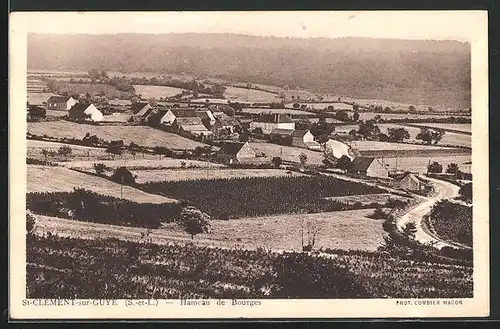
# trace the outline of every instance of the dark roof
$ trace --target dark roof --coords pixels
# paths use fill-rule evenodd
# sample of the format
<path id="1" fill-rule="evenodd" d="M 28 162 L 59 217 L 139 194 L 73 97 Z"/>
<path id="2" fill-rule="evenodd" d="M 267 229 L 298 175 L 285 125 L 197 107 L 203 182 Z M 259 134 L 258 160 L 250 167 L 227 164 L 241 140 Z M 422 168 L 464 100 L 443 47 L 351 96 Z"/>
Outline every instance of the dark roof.
<path id="1" fill-rule="evenodd" d="M 65 102 L 70 99 L 70 96 L 51 96 L 48 100 L 48 102 Z"/>
<path id="2" fill-rule="evenodd" d="M 69 111 L 73 112 L 76 111 L 82 112 L 85 111 L 90 104 L 78 103 L 77 103 L 73 105 Z"/>
<path id="3" fill-rule="evenodd" d="M 175 119 L 175 123 L 180 126 L 189 125 L 203 125 L 202 120 L 198 117 L 180 117 Z"/>
<path id="4" fill-rule="evenodd" d="M 290 117 L 289 115 L 280 113 L 266 113 L 258 116 L 258 117 L 255 121 L 259 122 L 276 123 L 292 123 L 294 122 Z"/>
<path id="5" fill-rule="evenodd" d="M 352 163 L 353 165 L 353 170 L 360 171 L 366 171 L 375 160 L 375 159 L 376 158 L 372 157 L 359 156 L 355 158 Z"/>
<path id="6" fill-rule="evenodd" d="M 245 144 L 246 143 L 238 142 L 225 142 L 220 148 L 220 152 L 225 154 L 236 155 L 241 149 Z"/>
<path id="7" fill-rule="evenodd" d="M 271 131 L 271 135 L 289 136 L 293 134 L 294 130 L 288 129 L 274 129 Z"/>
<path id="8" fill-rule="evenodd" d="M 310 130 L 294 130 L 292 134 L 292 137 L 304 138 L 302 137 Z"/>
<path id="9" fill-rule="evenodd" d="M 226 114 L 222 112 L 218 112 L 216 116 L 214 113 L 214 117 L 219 121 L 222 126 L 241 126 L 240 122 L 235 118 L 233 117 L 231 117 Z"/>
<path id="10" fill-rule="evenodd" d="M 194 109 L 171 109 L 172 113 L 174 114 L 176 118 L 198 118 L 198 116 L 195 111 Z"/>
<path id="11" fill-rule="evenodd" d="M 148 105 L 148 103 L 144 102 L 137 102 L 132 104 L 131 109 L 134 115 L 141 111 L 144 107 Z"/>

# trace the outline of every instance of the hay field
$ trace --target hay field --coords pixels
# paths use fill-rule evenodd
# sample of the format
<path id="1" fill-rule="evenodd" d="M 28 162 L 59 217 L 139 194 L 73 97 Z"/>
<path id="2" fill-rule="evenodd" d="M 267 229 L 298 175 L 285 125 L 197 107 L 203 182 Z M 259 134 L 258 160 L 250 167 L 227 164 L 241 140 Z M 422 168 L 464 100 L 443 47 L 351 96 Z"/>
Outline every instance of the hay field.
<path id="1" fill-rule="evenodd" d="M 412 126 L 420 126 L 425 127 L 442 129 L 446 131 L 454 131 L 458 132 L 471 133 L 472 131 L 471 124 L 454 124 L 434 123 L 413 123 Z"/>
<path id="2" fill-rule="evenodd" d="M 184 162 L 186 167 L 197 167 L 206 168 L 207 166 L 210 168 L 215 168 L 224 167 L 224 165 L 216 163 L 208 163 L 204 161 L 175 159 L 166 157 L 159 159 L 159 155 L 148 155 L 148 158 L 143 158 L 137 154 L 136 159 L 131 158 L 125 159 L 117 157 L 115 160 L 89 161 L 73 161 L 59 164 L 69 168 L 75 168 L 83 170 L 91 170 L 93 173 L 94 163 L 101 163 L 113 169 L 123 166 L 132 170 L 134 169 L 142 171 L 153 171 L 161 169 L 166 169 L 181 168 Z"/>
<path id="3" fill-rule="evenodd" d="M 323 153 L 296 147 L 284 146 L 268 143 L 250 143 L 250 145 L 257 153 L 264 152 L 266 156 L 265 158 L 270 162 L 273 157 L 280 157 L 284 160 L 299 163 L 299 156 L 302 152 L 308 156 L 307 164 L 322 164 L 323 157 Z"/>
<path id="4" fill-rule="evenodd" d="M 228 87 L 224 93 L 224 97 L 229 100 L 233 101 L 256 102 L 256 103 L 261 102 L 280 102 L 281 100 L 277 95 L 268 92 L 252 89 L 233 87 Z"/>
<path id="5" fill-rule="evenodd" d="M 136 182 L 142 184 L 142 183 L 160 181 L 176 181 L 200 179 L 242 178 L 251 177 L 297 176 L 302 174 L 293 172 L 289 175 L 286 170 L 280 169 L 223 169 L 211 168 L 209 169 L 179 169 L 167 170 L 137 170 L 132 172 L 137 176 Z"/>
<path id="6" fill-rule="evenodd" d="M 165 86 L 147 85 L 133 85 L 134 89 L 135 89 L 136 93 L 141 95 L 143 99 L 147 99 L 152 98 L 158 99 L 161 97 L 169 97 L 177 95 L 182 93 L 185 89 L 178 88 Z"/>
<path id="7" fill-rule="evenodd" d="M 99 177 L 78 172 L 62 167 L 51 167 L 31 165 L 27 165 L 27 192 L 69 192 L 76 188 L 84 188 L 102 194 L 125 199 L 140 203 L 165 203 L 176 202 L 176 200 L 153 194 L 150 194 L 128 186 L 121 185 Z"/>
<path id="8" fill-rule="evenodd" d="M 82 139 L 88 132 L 92 135 L 96 135 L 100 138 L 107 141 L 116 140 L 123 140 L 127 145 L 133 142 L 139 145 L 152 147 L 157 146 L 163 146 L 172 149 L 182 149 L 191 150 L 199 146 L 204 146 L 204 144 L 182 137 L 178 135 L 166 132 L 146 126 L 101 126 L 86 124 L 82 124 L 66 121 L 56 121 L 52 122 L 32 122 L 28 123 L 28 132 L 32 134 L 41 135 L 47 135 L 51 137 L 62 138 L 75 138 Z"/>
<path id="9" fill-rule="evenodd" d="M 293 115 L 307 115 L 312 116 L 310 115 L 315 115 L 314 113 L 300 110 L 290 109 L 279 109 L 259 108 L 243 108 L 241 113 L 249 113 L 253 114 L 266 113 L 281 113 Z"/>
<path id="10" fill-rule="evenodd" d="M 390 199 L 395 199 L 404 201 L 410 199 L 408 198 L 388 193 L 384 193 L 382 194 L 377 194 L 355 195 L 345 196 L 333 197 L 327 198 L 329 199 L 347 203 L 352 204 L 359 202 L 364 205 L 372 203 L 386 203 Z"/>

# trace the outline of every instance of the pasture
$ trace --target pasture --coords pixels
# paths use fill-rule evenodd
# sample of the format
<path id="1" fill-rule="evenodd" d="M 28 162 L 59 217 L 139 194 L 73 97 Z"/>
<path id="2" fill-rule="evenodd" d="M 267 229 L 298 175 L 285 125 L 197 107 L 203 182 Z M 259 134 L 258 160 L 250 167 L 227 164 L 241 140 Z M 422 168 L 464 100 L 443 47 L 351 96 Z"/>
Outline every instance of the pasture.
<path id="1" fill-rule="evenodd" d="M 439 123 L 414 123 L 410 125 L 413 126 L 418 126 L 431 128 L 435 128 L 442 129 L 446 131 L 455 132 L 461 132 L 470 134 L 472 131 L 471 124 L 451 124 L 445 123 L 447 124 Z"/>
<path id="2" fill-rule="evenodd" d="M 133 96 L 133 93 L 129 92 L 120 91 L 113 85 L 97 83 L 71 83 L 57 80 L 55 86 L 56 92 L 60 94 L 65 93 L 69 95 L 76 94 L 84 94 L 88 93 L 93 96 L 102 92 L 105 94 L 108 99 L 115 98 L 129 98 Z"/>
<path id="3" fill-rule="evenodd" d="M 308 116 L 315 115 L 314 113 L 300 110 L 290 109 L 279 109 L 259 108 L 242 108 L 242 113 L 258 114 L 261 113 L 281 113 L 293 115 L 306 115 Z"/>
<path id="4" fill-rule="evenodd" d="M 336 102 L 324 103 L 313 103 L 301 102 L 299 101 L 295 103 L 297 103 L 301 105 L 306 105 L 308 109 L 309 108 L 317 110 L 327 110 L 328 106 L 333 106 L 335 111 L 336 110 L 352 110 L 354 106 L 343 103 Z M 293 104 L 296 102 L 292 102 L 292 103 L 285 104 L 286 109 L 287 108 L 293 108 Z"/>
<path id="5" fill-rule="evenodd" d="M 171 97 L 180 94 L 186 90 L 179 88 L 165 86 L 147 85 L 133 85 L 137 95 L 141 95 L 142 99 L 147 99 L 154 98 L 158 100 L 161 97 Z"/>
<path id="6" fill-rule="evenodd" d="M 280 102 L 281 100 L 277 95 L 268 92 L 252 89 L 233 87 L 227 87 L 224 93 L 224 97 L 229 100 L 234 101 L 239 101 L 255 103 L 274 102 Z"/>
<path id="7" fill-rule="evenodd" d="M 27 192 L 71 192 L 75 188 L 84 188 L 100 194 L 121 198 L 140 203 L 158 203 L 156 204 L 176 202 L 176 200 L 158 195 L 154 194 L 150 194 L 129 186 L 121 185 L 110 181 L 104 178 L 99 177 L 78 172 L 67 168 L 59 167 L 50 167 L 31 165 L 27 165 Z"/>
<path id="8" fill-rule="evenodd" d="M 289 175 L 286 170 L 280 169 L 230 169 L 211 168 L 207 169 L 198 169 L 150 170 L 136 170 L 132 172 L 137 175 L 136 182 L 141 184 L 146 182 L 173 181 L 179 181 L 199 179 L 203 180 L 208 179 L 234 178 L 257 177 L 268 177 L 291 176 L 300 176 L 301 174 L 293 172 Z"/>
<path id="9" fill-rule="evenodd" d="M 388 193 L 383 193 L 379 194 L 374 194 L 358 195 L 342 196 L 329 198 L 336 201 L 344 202 L 350 204 L 361 203 L 362 205 L 366 205 L 374 203 L 385 204 L 390 199 L 395 199 L 405 201 L 409 199 L 409 198 L 404 197 Z"/>
<path id="10" fill-rule="evenodd" d="M 151 147 L 158 146 L 163 146 L 170 149 L 179 149 L 192 150 L 199 146 L 206 146 L 204 144 L 170 133 L 146 126 L 112 126 L 83 124 L 66 121 L 57 121 L 53 122 L 32 122 L 28 123 L 28 133 L 39 135 L 45 135 L 57 138 L 74 138 L 81 139 L 88 133 L 95 135 L 99 138 L 107 141 L 118 140 L 123 140 L 127 145 L 133 142 L 139 145 Z"/>
<path id="11" fill-rule="evenodd" d="M 145 158 L 142 156 L 137 155 L 135 159 L 129 157 L 125 158 L 117 156 L 115 160 L 103 160 L 98 162 L 103 164 L 110 168 L 114 169 L 122 166 L 126 167 L 130 170 L 147 171 L 182 168 L 182 167 L 191 168 L 214 168 L 224 167 L 223 165 L 216 163 L 208 163 L 204 161 L 175 159 L 162 156 L 161 159 L 156 155 L 147 154 Z M 79 169 L 87 171 L 94 171 L 94 164 L 97 161 L 72 161 L 58 164 L 66 167 Z"/>
<path id="12" fill-rule="evenodd" d="M 49 98 L 53 96 L 57 96 L 56 94 L 52 93 L 32 93 L 28 92 L 27 95 L 27 102 L 31 105 L 37 105 L 41 106 L 43 103 L 47 102 Z"/>
<path id="13" fill-rule="evenodd" d="M 445 172 L 447 167 L 450 163 L 456 163 L 461 171 L 466 172 L 471 172 L 471 154 L 467 155 L 429 156 L 418 156 L 398 157 L 400 158 L 393 157 L 389 158 L 384 157 L 383 162 L 389 169 L 394 170 L 407 170 L 413 172 L 422 173 L 426 173 L 428 164 L 435 161 L 439 163 L 443 166 L 443 172 Z"/>
<path id="14" fill-rule="evenodd" d="M 307 155 L 307 164 L 315 164 L 317 165 L 322 164 L 323 157 L 323 153 L 296 147 L 284 146 L 268 143 L 250 143 L 250 146 L 258 153 L 265 152 L 265 158 L 270 161 L 274 157 L 280 157 L 284 160 L 293 162 L 298 163 L 300 154 L 303 153 Z"/>

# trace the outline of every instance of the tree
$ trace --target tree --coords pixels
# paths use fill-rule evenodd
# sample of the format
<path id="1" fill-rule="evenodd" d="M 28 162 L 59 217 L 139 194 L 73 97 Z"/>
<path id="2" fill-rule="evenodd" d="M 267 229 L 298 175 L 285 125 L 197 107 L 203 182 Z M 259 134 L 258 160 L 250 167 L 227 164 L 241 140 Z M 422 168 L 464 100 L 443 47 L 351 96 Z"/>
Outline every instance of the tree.
<path id="1" fill-rule="evenodd" d="M 403 235 L 409 239 L 414 240 L 417 230 L 416 224 L 413 222 L 409 222 L 404 226 L 402 231 Z"/>
<path id="2" fill-rule="evenodd" d="M 272 162 L 275 168 L 279 168 L 281 166 L 282 162 L 282 161 L 281 157 L 273 157 L 272 160 Z"/>
<path id="3" fill-rule="evenodd" d="M 410 138 L 410 134 L 409 133 L 406 129 L 402 128 L 389 128 L 387 129 L 388 133 L 388 137 L 390 141 L 397 142 L 402 142 L 405 140 L 403 139 L 408 139 Z"/>
<path id="4" fill-rule="evenodd" d="M 292 107 L 294 107 L 292 108 L 297 110 L 300 109 L 300 104 L 298 103 L 293 103 Z"/>
<path id="5" fill-rule="evenodd" d="M 432 144 L 433 140 L 435 145 L 436 144 L 444 137 L 445 131 L 439 129 L 434 131 L 427 128 L 421 128 L 421 129 L 418 135 L 417 133 L 416 140 L 421 140 L 427 144 L 428 145 Z"/>
<path id="6" fill-rule="evenodd" d="M 116 155 L 121 155 L 123 152 L 123 148 L 124 144 L 122 140 L 117 140 L 119 141 L 111 141 L 108 145 L 106 149 L 106 152 L 112 155 L 112 156 L 114 160 Z"/>
<path id="7" fill-rule="evenodd" d="M 299 159 L 301 166 L 305 166 L 307 162 L 308 158 L 306 154 L 305 153 L 301 153 L 299 156 Z"/>
<path id="8" fill-rule="evenodd" d="M 46 161 L 47 159 L 47 157 L 49 153 L 44 147 L 41 151 L 41 153 L 43 156 Z"/>
<path id="9" fill-rule="evenodd" d="M 320 115 L 320 116 L 317 123 L 312 124 L 311 129 L 310 127 L 311 134 L 316 137 L 315 138 L 318 143 L 322 144 L 326 143 L 329 139 L 329 135 L 335 130 L 335 126 L 328 124 L 324 115 Z"/>
<path id="10" fill-rule="evenodd" d="M 447 165 L 446 173 L 455 174 L 457 174 L 459 170 L 459 166 L 455 163 L 451 163 Z"/>
<path id="11" fill-rule="evenodd" d="M 95 170 L 97 174 L 102 175 L 108 168 L 105 164 L 101 163 L 94 163 L 94 170 Z"/>
<path id="12" fill-rule="evenodd" d="M 415 106 L 411 105 L 409 107 L 409 111 L 411 112 L 415 112 L 416 110 Z"/>
<path id="13" fill-rule="evenodd" d="M 443 130 L 437 130 L 432 132 L 432 138 L 434 142 L 434 144 L 436 144 L 440 141 L 441 141 L 445 133 L 445 131 Z"/>
<path id="14" fill-rule="evenodd" d="M 427 167 L 429 173 L 442 173 L 443 168 L 442 165 L 435 161 L 428 165 L 428 169 Z"/>
<path id="15" fill-rule="evenodd" d="M 111 180 L 115 181 L 115 182 L 127 185 L 130 185 L 135 183 L 136 176 L 133 175 L 127 168 L 122 166 L 123 167 L 119 167 L 116 169 L 111 177 Z"/>
<path id="16" fill-rule="evenodd" d="M 379 134 L 380 134 L 380 130 L 378 126 L 376 125 L 374 120 L 368 120 L 365 122 L 360 122 L 358 130 L 358 134 L 362 135 L 365 138 L 369 139 L 373 138 Z"/>
<path id="17" fill-rule="evenodd" d="M 337 164 L 336 163 L 337 168 L 343 170 L 343 171 L 347 171 L 351 169 L 352 167 L 352 163 L 351 159 L 347 156 L 346 155 L 342 155 L 342 157 L 338 159 Z"/>
<path id="18" fill-rule="evenodd" d="M 96 69 L 91 69 L 90 71 L 89 69 L 88 75 L 92 83 L 93 83 L 97 80 L 99 80 L 101 75 L 99 71 Z"/>
<path id="19" fill-rule="evenodd" d="M 358 104 L 354 104 L 353 106 L 353 110 L 354 112 L 358 112 L 360 107 L 359 106 Z M 340 102 L 340 97 L 339 100 Z"/>
<path id="20" fill-rule="evenodd" d="M 148 99 L 148 104 L 153 107 L 156 106 L 157 102 L 155 98 L 153 97 Z"/>
<path id="21" fill-rule="evenodd" d="M 58 154 L 65 157 L 65 160 L 72 152 L 72 148 L 66 145 L 62 145 L 58 150 Z"/>
<path id="22" fill-rule="evenodd" d="M 34 119 L 41 119 L 46 117 L 46 111 L 44 108 L 37 106 L 29 106 L 28 110 L 28 114 L 29 118 Z"/>
<path id="23" fill-rule="evenodd" d="M 472 183 L 467 183 L 460 187 L 459 192 L 460 195 L 467 200 L 471 201 L 472 199 Z"/>
<path id="24" fill-rule="evenodd" d="M 352 117 L 353 121 L 357 122 L 359 119 L 360 115 L 358 111 L 356 111 L 354 112 Z"/>
<path id="25" fill-rule="evenodd" d="M 335 118 L 340 121 L 349 121 L 349 116 L 347 111 L 343 110 L 340 110 L 335 113 Z"/>
<path id="26" fill-rule="evenodd" d="M 204 233 L 208 233 L 210 230 L 210 222 L 209 224 L 210 217 L 198 209 L 191 206 L 189 206 L 182 209 L 181 212 L 178 224 L 182 227 L 184 231 L 191 235 L 192 240 L 196 234 Z"/>

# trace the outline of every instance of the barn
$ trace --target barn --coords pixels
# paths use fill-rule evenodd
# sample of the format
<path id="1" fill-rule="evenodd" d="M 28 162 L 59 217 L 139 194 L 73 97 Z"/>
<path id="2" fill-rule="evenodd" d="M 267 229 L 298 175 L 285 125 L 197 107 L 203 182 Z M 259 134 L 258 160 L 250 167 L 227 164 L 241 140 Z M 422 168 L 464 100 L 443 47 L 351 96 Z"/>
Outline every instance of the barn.
<path id="1" fill-rule="evenodd" d="M 352 167 L 349 172 L 370 177 L 383 178 L 389 178 L 388 174 L 388 170 L 383 166 L 380 160 L 373 157 L 359 156 L 352 161 Z"/>
<path id="2" fill-rule="evenodd" d="M 225 142 L 217 153 L 217 158 L 222 162 L 228 164 L 232 164 L 243 163 L 252 161 L 256 157 L 256 153 L 254 149 L 250 146 L 248 142 L 243 143 L 239 142 Z"/>

